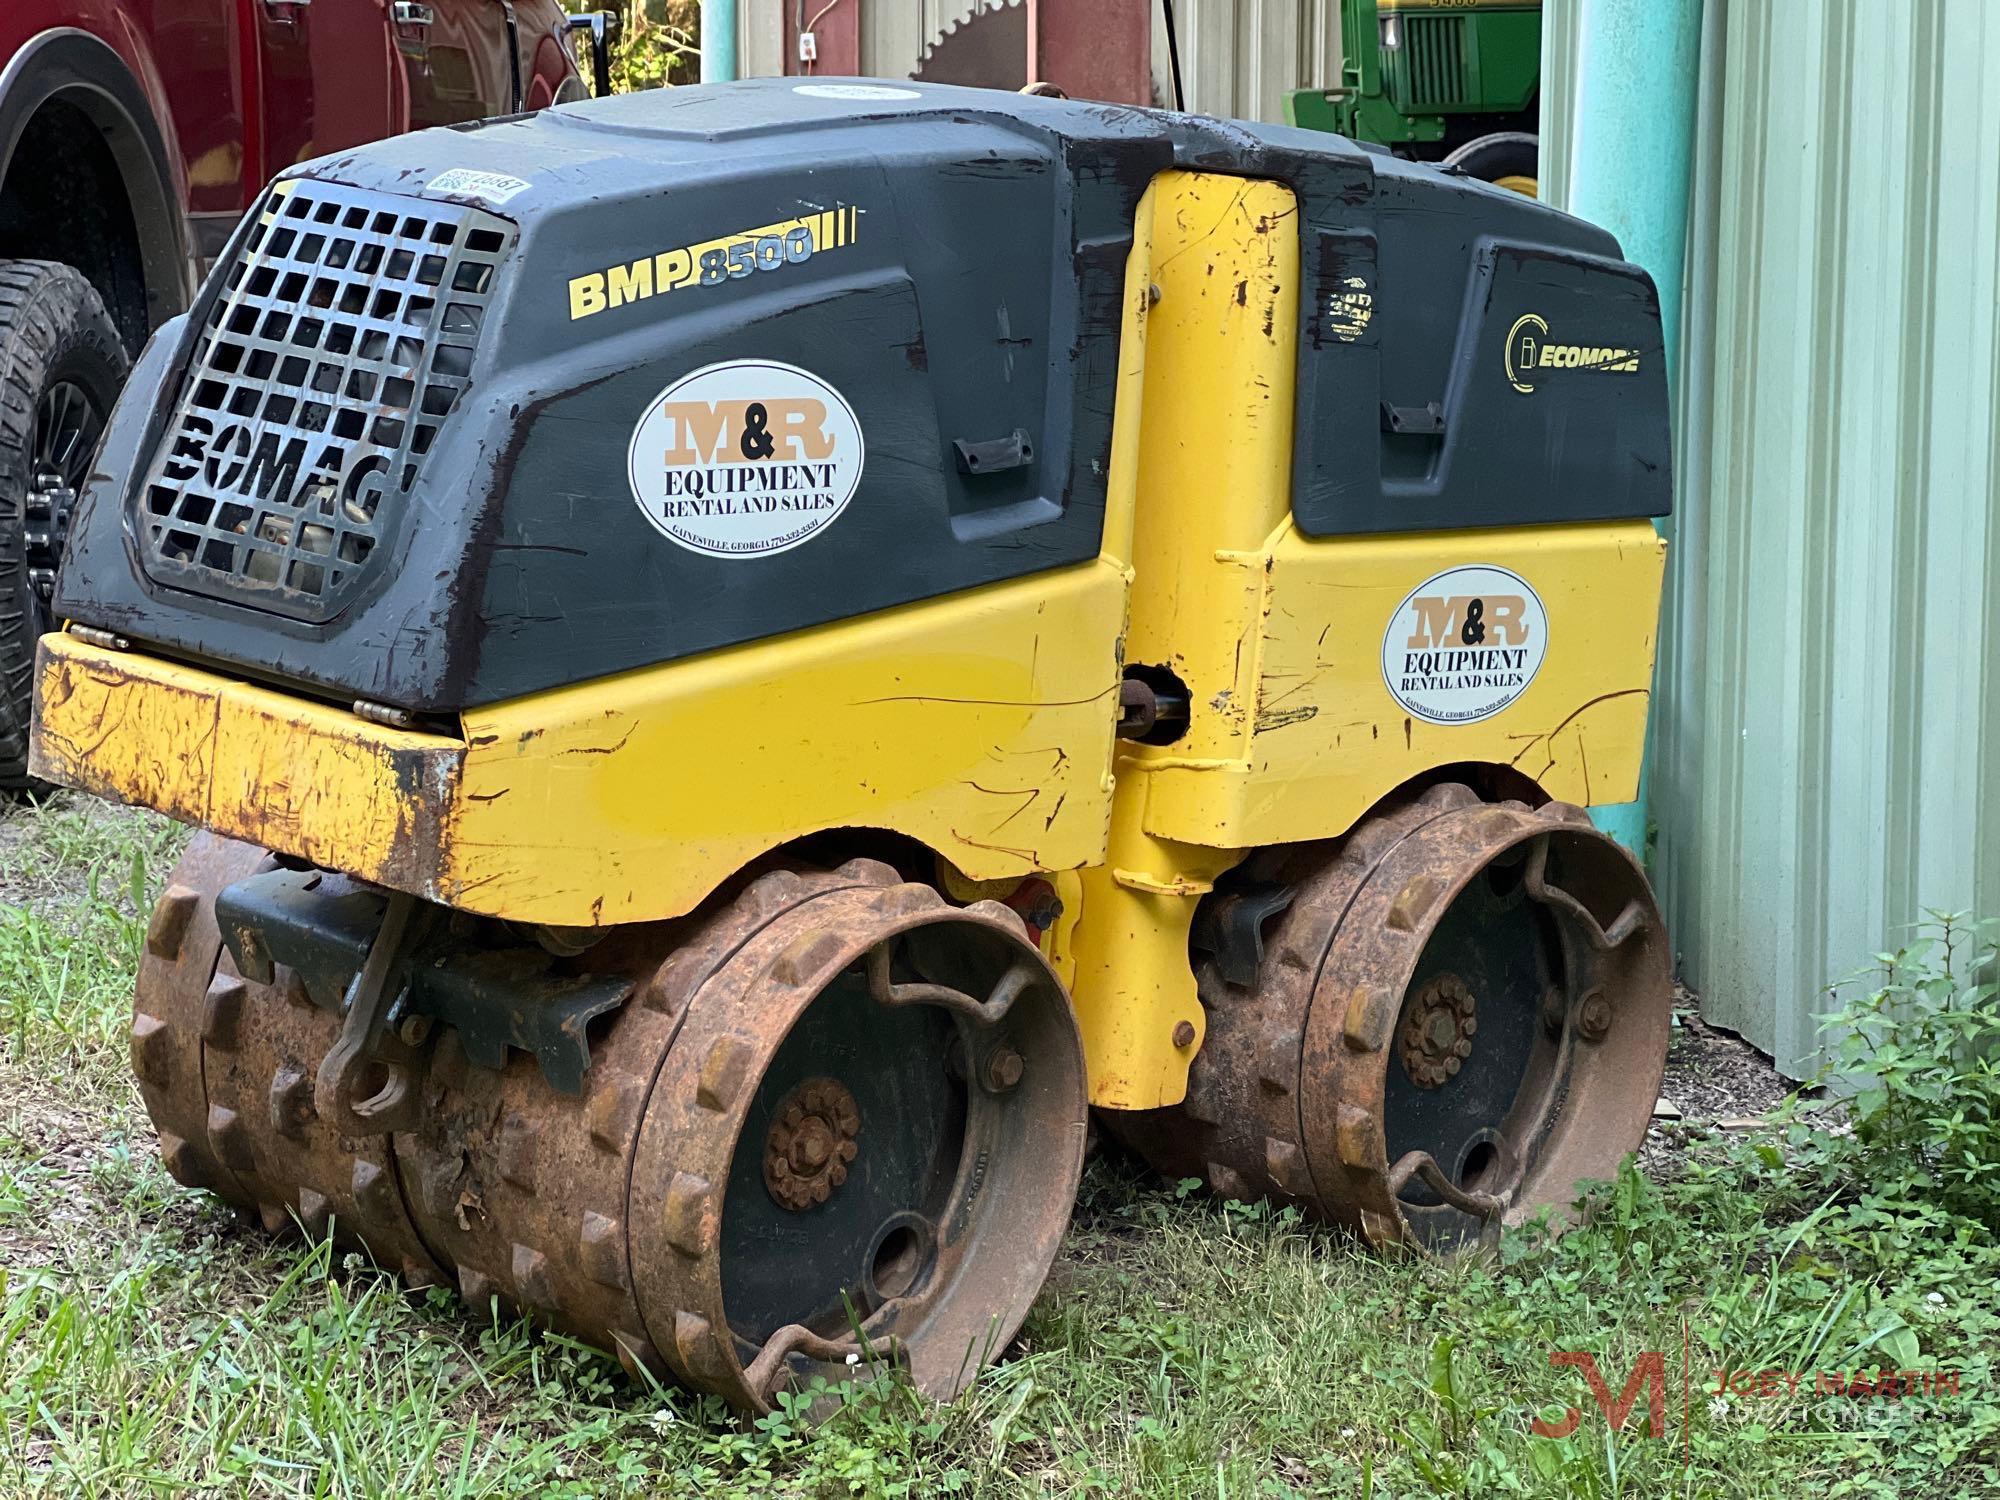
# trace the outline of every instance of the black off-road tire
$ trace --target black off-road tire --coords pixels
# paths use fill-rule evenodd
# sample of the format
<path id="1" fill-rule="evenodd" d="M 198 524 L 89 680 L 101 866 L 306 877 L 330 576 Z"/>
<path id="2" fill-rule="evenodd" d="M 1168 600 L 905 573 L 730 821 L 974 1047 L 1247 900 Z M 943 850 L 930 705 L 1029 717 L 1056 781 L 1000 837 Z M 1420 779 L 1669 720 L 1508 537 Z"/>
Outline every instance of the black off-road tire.
<path id="1" fill-rule="evenodd" d="M 45 589 L 67 533 L 67 504 L 46 492 L 51 477 L 74 489 L 89 472 L 104 426 L 129 367 L 129 356 L 95 288 L 77 269 L 51 260 L 0 260 L 0 791 L 39 790 L 26 768 L 35 651 L 38 636 L 54 626 Z"/>
<path id="2" fill-rule="evenodd" d="M 1538 191 L 1539 145 L 1537 136 L 1526 132 L 1504 131 L 1481 136 L 1460 146 L 1444 158 L 1443 165 L 1457 168 L 1469 176 L 1522 191 L 1523 182 L 1534 184 L 1536 191 L 1527 194 L 1534 197 Z"/>

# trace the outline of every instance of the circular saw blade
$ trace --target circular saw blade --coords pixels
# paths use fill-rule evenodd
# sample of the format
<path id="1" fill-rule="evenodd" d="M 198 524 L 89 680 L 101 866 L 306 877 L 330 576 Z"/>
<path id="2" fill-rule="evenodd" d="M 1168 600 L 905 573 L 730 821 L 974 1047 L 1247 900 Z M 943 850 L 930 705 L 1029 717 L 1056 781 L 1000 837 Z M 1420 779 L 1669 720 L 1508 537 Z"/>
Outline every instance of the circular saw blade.
<path id="1" fill-rule="evenodd" d="M 1028 23 L 1024 0 L 1007 0 L 1006 4 L 981 8 L 946 28 L 926 49 L 912 76 L 915 80 L 1016 91 L 1027 83 Z"/>

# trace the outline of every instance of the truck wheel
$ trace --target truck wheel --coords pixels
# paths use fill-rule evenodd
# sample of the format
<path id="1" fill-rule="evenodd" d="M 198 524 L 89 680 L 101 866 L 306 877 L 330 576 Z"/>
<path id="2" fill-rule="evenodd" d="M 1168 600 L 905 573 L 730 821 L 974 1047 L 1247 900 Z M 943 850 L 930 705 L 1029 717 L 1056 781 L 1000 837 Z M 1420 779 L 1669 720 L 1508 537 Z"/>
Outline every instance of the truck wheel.
<path id="1" fill-rule="evenodd" d="M 1523 132 L 1497 132 L 1469 141 L 1446 156 L 1442 165 L 1458 168 L 1465 174 L 1520 193 L 1531 198 L 1538 197 L 1538 140 L 1535 135 Z"/>
<path id="2" fill-rule="evenodd" d="M 62 263 L 38 260 L 0 260 L 0 790 L 29 790 L 37 784 L 25 772 L 36 641 L 56 623 L 50 614 L 53 586 L 78 488 L 88 472 L 130 361 L 96 290 L 80 272 Z"/>

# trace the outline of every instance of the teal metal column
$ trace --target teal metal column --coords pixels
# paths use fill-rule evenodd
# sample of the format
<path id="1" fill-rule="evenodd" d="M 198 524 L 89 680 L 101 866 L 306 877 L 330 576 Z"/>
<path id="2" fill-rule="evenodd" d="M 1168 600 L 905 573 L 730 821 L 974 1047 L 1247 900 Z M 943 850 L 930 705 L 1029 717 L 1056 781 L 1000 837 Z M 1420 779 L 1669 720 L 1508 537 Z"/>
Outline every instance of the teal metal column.
<path id="1" fill-rule="evenodd" d="M 1677 366 L 1702 6 L 1702 0 L 1579 0 L 1575 37 L 1575 77 L 1567 90 L 1574 101 L 1564 208 L 1615 233 L 1627 257 L 1650 272 L 1659 291 L 1670 390 Z M 1650 773 L 1643 771 L 1638 801 L 1592 809 L 1597 826 L 1636 854 L 1645 855 Z M 1554 60 L 1545 29 L 1545 69 Z M 1548 96 L 1561 81 L 1545 78 L 1544 95 Z M 1662 528 L 1672 540 L 1672 521 Z"/>
<path id="2" fill-rule="evenodd" d="M 739 76 L 738 35 L 738 16 L 739 0 L 700 0 L 700 82 L 707 83 L 735 81 Z"/>

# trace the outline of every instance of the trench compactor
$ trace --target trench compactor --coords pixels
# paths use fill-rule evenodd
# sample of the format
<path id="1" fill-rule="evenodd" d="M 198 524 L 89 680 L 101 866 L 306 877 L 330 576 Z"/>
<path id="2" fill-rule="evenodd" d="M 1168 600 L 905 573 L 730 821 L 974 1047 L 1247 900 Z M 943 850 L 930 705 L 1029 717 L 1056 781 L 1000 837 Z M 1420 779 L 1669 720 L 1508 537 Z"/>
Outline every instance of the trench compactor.
<path id="1" fill-rule="evenodd" d="M 198 825 L 147 931 L 130 1048 L 170 1171 L 284 1230 L 355 1240 L 417 1285 L 444 1282 L 752 1410 L 787 1384 L 888 1356 L 946 1397 L 1013 1337 L 1053 1259 L 1077 1189 L 1090 1115 L 1167 1174 L 1294 1205 L 1379 1247 L 1448 1251 L 1609 1175 L 1650 1118 L 1669 1030 L 1669 948 L 1644 876 L 1583 810 L 1634 795 L 1646 722 L 1670 489 L 1667 405 L 1655 289 L 1606 234 L 1506 192 L 1305 132 L 953 87 L 770 80 L 631 96 L 385 142 L 289 171 L 244 224 L 190 314 L 163 327 L 140 362 L 80 503 L 38 674 L 37 773 Z"/>

